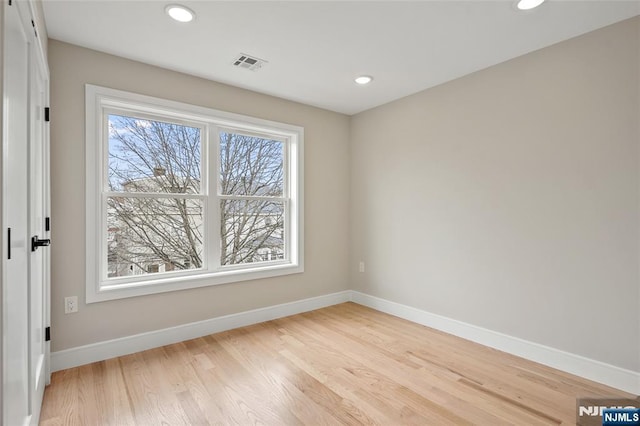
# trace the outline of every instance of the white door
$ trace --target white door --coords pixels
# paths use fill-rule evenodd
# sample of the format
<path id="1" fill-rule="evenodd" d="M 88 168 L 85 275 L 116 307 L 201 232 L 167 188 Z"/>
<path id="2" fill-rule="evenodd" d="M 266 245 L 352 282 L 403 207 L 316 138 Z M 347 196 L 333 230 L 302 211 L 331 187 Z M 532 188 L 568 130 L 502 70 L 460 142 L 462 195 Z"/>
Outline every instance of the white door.
<path id="1" fill-rule="evenodd" d="M 45 163 L 46 146 L 45 111 L 47 99 L 47 85 L 46 68 L 38 48 L 30 48 L 29 109 L 29 162 L 28 185 L 29 236 L 31 236 L 29 263 L 29 394 L 31 423 L 38 420 L 44 391 L 46 367 L 45 363 L 46 353 L 45 349 L 46 293 L 47 276 L 45 266 L 45 251 L 48 252 L 48 232 L 45 228 L 46 207 L 45 192 L 47 177 L 45 173 L 48 169 Z"/>
<path id="2" fill-rule="evenodd" d="M 22 23 L 16 6 L 5 7 L 5 66 L 3 106 L 4 119 L 3 158 L 4 181 L 3 195 L 4 201 L 3 206 L 8 245 L 6 252 L 6 275 L 3 288 L 3 424 L 10 426 L 28 424 L 30 420 L 29 405 L 29 379 L 28 332 L 28 259 L 30 252 L 28 241 L 28 202 L 27 198 L 28 130 L 28 106 L 29 62 L 28 35 Z"/>
<path id="3" fill-rule="evenodd" d="M 43 228 L 46 204 L 47 176 L 47 135 L 43 121 L 44 102 L 47 95 L 46 71 L 31 23 L 31 13 L 28 3 L 13 0 L 11 5 L 3 1 L 4 13 L 4 55 L 2 161 L 3 182 L 2 195 L 3 230 L 7 237 L 7 246 L 3 248 L 2 307 L 2 424 L 7 426 L 37 424 L 45 381 L 47 377 L 46 366 L 47 354 L 44 339 L 44 326 L 48 318 L 46 253 L 43 257 L 44 248 L 33 251 L 31 237 L 37 234 L 42 239 L 46 238 Z"/>

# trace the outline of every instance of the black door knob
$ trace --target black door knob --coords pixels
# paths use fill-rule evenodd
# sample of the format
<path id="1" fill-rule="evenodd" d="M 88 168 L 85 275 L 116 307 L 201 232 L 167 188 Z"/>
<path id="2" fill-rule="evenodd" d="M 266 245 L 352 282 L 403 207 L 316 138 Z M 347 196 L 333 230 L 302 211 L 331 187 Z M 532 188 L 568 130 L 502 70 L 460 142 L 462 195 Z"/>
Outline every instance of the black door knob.
<path id="1" fill-rule="evenodd" d="M 37 250 L 38 247 L 43 247 L 50 246 L 51 242 L 50 239 L 39 239 L 37 238 L 39 237 L 36 236 L 32 237 L 32 246 L 31 248 L 32 252 Z"/>

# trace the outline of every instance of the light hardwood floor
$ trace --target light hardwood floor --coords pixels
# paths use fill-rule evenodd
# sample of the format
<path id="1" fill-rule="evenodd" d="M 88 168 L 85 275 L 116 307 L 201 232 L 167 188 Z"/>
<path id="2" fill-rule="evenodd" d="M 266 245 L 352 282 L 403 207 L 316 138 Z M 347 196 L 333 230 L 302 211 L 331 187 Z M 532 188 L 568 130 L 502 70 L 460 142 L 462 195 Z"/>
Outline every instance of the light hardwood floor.
<path id="1" fill-rule="evenodd" d="M 331 307 L 54 373 L 51 385 L 46 389 L 40 425 L 206 425 L 211 424 L 322 425 L 335 424 L 502 425 L 575 424 L 576 396 L 631 396 L 614 389 L 351 303 Z"/>

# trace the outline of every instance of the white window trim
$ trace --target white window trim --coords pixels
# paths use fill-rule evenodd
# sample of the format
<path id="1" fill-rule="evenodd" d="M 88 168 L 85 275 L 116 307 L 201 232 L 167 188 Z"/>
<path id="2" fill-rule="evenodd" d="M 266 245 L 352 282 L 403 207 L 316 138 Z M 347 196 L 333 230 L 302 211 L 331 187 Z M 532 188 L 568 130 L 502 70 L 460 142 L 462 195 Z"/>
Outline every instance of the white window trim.
<path id="1" fill-rule="evenodd" d="M 86 303 L 91 303 L 137 296 L 265 278 L 304 272 L 304 142 L 304 129 L 300 127 L 168 100 L 87 84 L 85 88 L 86 113 L 85 117 L 86 135 L 85 145 L 86 209 Z M 151 114 L 168 115 L 227 129 L 238 129 L 243 132 L 276 135 L 288 140 L 287 156 L 289 163 L 287 181 L 290 199 L 288 204 L 290 223 L 285 234 L 290 258 L 280 262 L 271 262 L 263 264 L 239 265 L 234 267 L 222 266 L 215 271 L 207 270 L 185 271 L 156 276 L 149 276 L 147 280 L 116 280 L 106 281 L 101 275 L 103 268 L 103 248 L 105 228 L 102 207 L 105 150 L 102 119 L 104 108 L 130 109 L 137 113 L 140 108 Z M 202 139 L 203 155 L 207 155 L 209 167 L 216 167 L 219 144 L 210 142 L 214 135 L 207 135 Z M 209 205 L 217 202 L 215 182 L 205 182 L 209 190 Z M 210 247 L 209 258 L 215 255 L 216 249 Z M 219 210 L 208 208 L 209 213 Z"/>

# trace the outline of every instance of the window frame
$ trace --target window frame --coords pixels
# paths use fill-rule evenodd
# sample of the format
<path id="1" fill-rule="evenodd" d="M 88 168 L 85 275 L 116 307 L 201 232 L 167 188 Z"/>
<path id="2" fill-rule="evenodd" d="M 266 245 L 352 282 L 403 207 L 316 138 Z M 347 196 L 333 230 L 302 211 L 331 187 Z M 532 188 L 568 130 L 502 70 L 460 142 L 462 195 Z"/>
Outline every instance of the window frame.
<path id="1" fill-rule="evenodd" d="M 90 303 L 179 290 L 273 277 L 304 272 L 304 163 L 304 129 L 298 126 L 276 122 L 99 86 L 85 84 L 85 134 L 86 258 L 86 302 Z M 190 194 L 188 198 L 203 199 L 203 238 L 207 241 L 203 248 L 203 267 L 199 269 L 164 272 L 126 277 L 108 278 L 107 244 L 108 239 L 106 199 L 113 193 L 107 187 L 108 177 L 109 139 L 106 121 L 109 114 L 128 114 L 133 117 L 201 127 L 201 181 L 199 194 Z M 220 200 L 230 196 L 221 194 L 219 178 L 220 131 L 229 131 L 282 141 L 285 172 L 282 197 L 273 198 L 284 203 L 284 233 L 285 259 L 236 265 L 220 265 Z M 176 198 L 174 193 L 134 193 L 133 197 Z M 252 197 L 239 196 L 243 199 Z"/>

